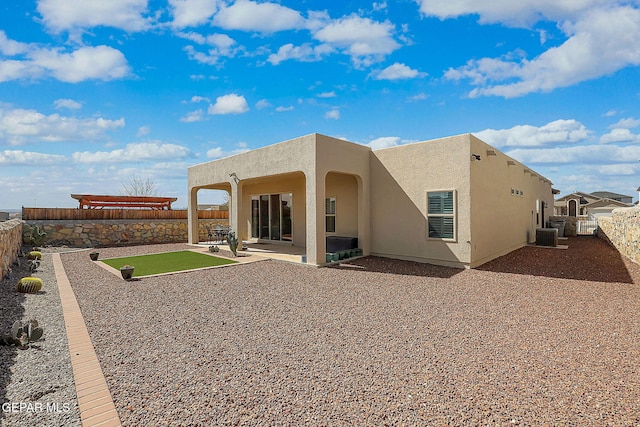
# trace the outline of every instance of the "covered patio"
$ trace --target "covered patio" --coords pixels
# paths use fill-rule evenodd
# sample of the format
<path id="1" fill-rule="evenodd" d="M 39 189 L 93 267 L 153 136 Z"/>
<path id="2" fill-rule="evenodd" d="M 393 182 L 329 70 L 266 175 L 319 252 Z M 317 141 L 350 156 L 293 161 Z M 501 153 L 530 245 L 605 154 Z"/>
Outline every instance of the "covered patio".
<path id="1" fill-rule="evenodd" d="M 208 189 L 228 191 L 229 197 L 229 218 L 231 231 L 235 232 L 241 246 L 248 245 L 246 250 L 274 258 L 323 266 L 326 262 L 326 236 L 344 236 L 356 238 L 364 255 L 369 254 L 369 148 L 318 134 L 313 134 L 248 152 L 198 165 L 189 168 L 189 243 L 198 244 L 197 221 L 198 191 Z"/>
<path id="2" fill-rule="evenodd" d="M 274 244 L 254 242 L 250 242 L 244 245 L 242 249 L 237 252 L 241 256 L 244 254 L 253 255 L 265 258 L 289 262 L 301 264 L 305 264 L 306 252 L 306 248 L 290 245 Z M 226 242 L 199 242 L 196 246 L 205 248 L 214 245 L 219 246 L 221 250 L 230 250 Z"/>

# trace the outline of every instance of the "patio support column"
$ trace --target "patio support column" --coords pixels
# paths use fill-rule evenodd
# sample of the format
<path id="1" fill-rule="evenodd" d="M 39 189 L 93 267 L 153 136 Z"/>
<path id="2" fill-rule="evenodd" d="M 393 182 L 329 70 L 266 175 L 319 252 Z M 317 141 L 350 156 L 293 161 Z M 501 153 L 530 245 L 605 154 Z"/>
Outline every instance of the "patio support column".
<path id="1" fill-rule="evenodd" d="M 198 206 L 197 196 L 198 188 L 190 188 L 188 194 L 188 243 L 196 244 L 199 240 L 198 213 L 197 205 Z"/>
<path id="2" fill-rule="evenodd" d="M 363 251 L 364 255 L 370 255 L 370 205 L 369 182 L 365 180 L 362 176 L 356 176 L 358 187 L 358 245 Z"/>
<path id="3" fill-rule="evenodd" d="M 314 171 L 306 174 L 306 188 L 307 208 L 306 212 L 307 230 L 306 241 L 307 263 L 313 265 L 323 265 L 326 263 L 325 218 L 325 172 Z"/>
<path id="4" fill-rule="evenodd" d="M 229 220 L 231 230 L 235 232 L 239 242 L 238 245 L 238 249 L 242 249 L 242 240 L 247 238 L 246 233 L 246 227 L 242 227 L 242 185 L 237 178 L 233 177 L 231 180 L 231 186 Z"/>

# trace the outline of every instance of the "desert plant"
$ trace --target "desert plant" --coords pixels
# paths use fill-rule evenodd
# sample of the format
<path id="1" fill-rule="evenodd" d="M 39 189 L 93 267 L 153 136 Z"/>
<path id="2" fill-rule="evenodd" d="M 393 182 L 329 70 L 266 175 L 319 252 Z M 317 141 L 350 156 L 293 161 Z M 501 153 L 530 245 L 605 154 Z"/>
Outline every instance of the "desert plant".
<path id="1" fill-rule="evenodd" d="M 230 249 L 235 257 L 236 255 L 237 257 L 238 240 L 236 236 L 235 232 L 229 232 L 226 239 Z"/>
<path id="2" fill-rule="evenodd" d="M 0 337 L 0 344 L 7 345 L 15 345 L 25 347 L 29 345 L 29 343 L 39 340 L 43 334 L 43 328 L 38 326 L 37 320 L 32 319 L 23 325 L 19 320 L 15 321 L 11 329 L 10 335 L 4 335 Z"/>
<path id="3" fill-rule="evenodd" d="M 218 246 L 214 245 L 213 246 L 209 246 L 209 251 L 212 252 L 219 252 L 220 248 Z"/>
<path id="4" fill-rule="evenodd" d="M 40 260 L 42 257 L 42 253 L 38 251 L 30 251 L 28 254 L 28 259 L 31 260 Z"/>
<path id="5" fill-rule="evenodd" d="M 34 259 L 32 260 L 28 260 L 27 263 L 28 268 L 31 273 L 32 273 L 36 272 L 40 265 L 40 260 Z"/>
<path id="6" fill-rule="evenodd" d="M 39 226 L 37 225 L 30 227 L 27 225 L 24 226 L 26 227 L 25 236 L 29 238 L 28 243 L 35 246 L 39 246 L 43 243 L 47 236 L 47 234 L 44 230 L 40 230 Z"/>
<path id="7" fill-rule="evenodd" d="M 17 292 L 28 293 L 36 293 L 41 290 L 43 286 L 43 282 L 40 278 L 32 277 L 24 277 L 18 281 L 16 288 Z"/>

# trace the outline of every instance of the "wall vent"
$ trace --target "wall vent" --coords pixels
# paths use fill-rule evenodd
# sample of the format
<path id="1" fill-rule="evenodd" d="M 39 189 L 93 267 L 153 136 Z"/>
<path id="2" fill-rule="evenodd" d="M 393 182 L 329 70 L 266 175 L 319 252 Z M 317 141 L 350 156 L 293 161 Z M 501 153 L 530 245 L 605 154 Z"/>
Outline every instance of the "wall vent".
<path id="1" fill-rule="evenodd" d="M 536 230 L 536 245 L 543 246 L 547 246 L 556 247 L 558 244 L 558 230 L 554 228 L 541 228 Z"/>

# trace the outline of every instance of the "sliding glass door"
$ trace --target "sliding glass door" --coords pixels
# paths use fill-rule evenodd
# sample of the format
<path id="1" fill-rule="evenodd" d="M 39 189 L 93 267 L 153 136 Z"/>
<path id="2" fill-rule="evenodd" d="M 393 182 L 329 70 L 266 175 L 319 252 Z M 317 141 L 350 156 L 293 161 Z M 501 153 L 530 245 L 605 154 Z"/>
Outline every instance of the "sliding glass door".
<path id="1" fill-rule="evenodd" d="M 251 211 L 252 221 L 251 226 L 252 238 L 257 238 L 261 240 L 278 241 L 292 241 L 292 193 L 282 193 L 280 194 L 269 194 L 252 196 L 251 205 Z"/>

